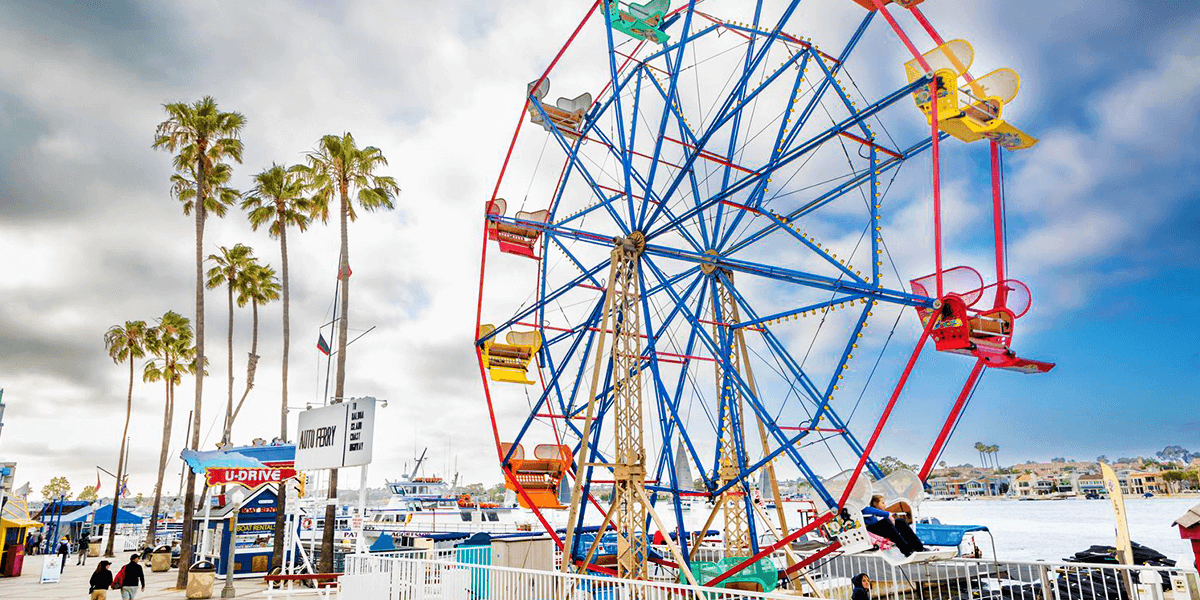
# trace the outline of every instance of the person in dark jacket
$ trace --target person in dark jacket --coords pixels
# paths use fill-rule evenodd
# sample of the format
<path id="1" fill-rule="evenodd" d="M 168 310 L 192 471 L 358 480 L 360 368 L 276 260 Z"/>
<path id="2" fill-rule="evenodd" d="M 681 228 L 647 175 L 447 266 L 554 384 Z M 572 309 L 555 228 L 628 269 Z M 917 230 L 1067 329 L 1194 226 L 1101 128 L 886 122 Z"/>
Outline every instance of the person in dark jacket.
<path id="1" fill-rule="evenodd" d="M 55 550 L 55 553 L 60 556 L 60 573 L 62 573 L 69 556 L 71 545 L 67 536 L 63 536 L 59 542 Z"/>
<path id="2" fill-rule="evenodd" d="M 145 591 L 145 577 L 142 567 L 138 562 L 140 558 L 139 554 L 135 553 L 130 556 L 130 561 L 123 567 L 124 573 L 121 585 L 121 596 L 122 600 L 134 600 L 140 585 L 141 591 Z"/>
<path id="3" fill-rule="evenodd" d="M 105 560 L 101 560 L 96 569 L 91 576 L 89 583 L 89 600 L 105 600 L 107 592 L 113 581 L 113 574 L 108 568 L 111 563 Z"/>
<path id="4" fill-rule="evenodd" d="M 877 494 L 872 497 L 871 505 L 862 510 L 867 530 L 874 534 L 891 540 L 905 556 L 909 556 L 915 552 L 922 552 L 926 550 L 920 540 L 912 529 L 904 519 L 897 519 L 890 513 L 883 509 L 884 497 Z"/>
<path id="5" fill-rule="evenodd" d="M 89 544 L 89 536 L 85 533 L 81 532 L 78 538 L 78 542 L 76 554 L 77 554 L 77 566 L 86 564 L 86 559 L 88 554 Z"/>
<path id="6" fill-rule="evenodd" d="M 866 573 L 861 573 L 850 579 L 853 585 L 852 600 L 871 600 L 870 589 L 870 580 Z"/>

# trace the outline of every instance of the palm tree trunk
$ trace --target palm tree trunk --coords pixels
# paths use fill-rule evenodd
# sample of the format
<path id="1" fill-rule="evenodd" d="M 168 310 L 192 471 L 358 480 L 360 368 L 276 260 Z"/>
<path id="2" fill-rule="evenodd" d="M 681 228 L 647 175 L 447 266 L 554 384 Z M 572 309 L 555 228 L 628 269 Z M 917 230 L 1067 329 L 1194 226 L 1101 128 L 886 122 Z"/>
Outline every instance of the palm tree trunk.
<path id="1" fill-rule="evenodd" d="M 233 331 L 234 309 L 233 288 L 234 282 L 231 277 L 227 282 L 228 306 L 227 352 L 228 360 L 228 387 L 227 410 L 222 440 L 223 444 L 231 442 L 231 431 L 234 413 L 233 396 L 234 378 L 233 369 L 234 365 L 233 348 Z"/>
<path id="2" fill-rule="evenodd" d="M 344 395 L 346 352 L 348 337 L 349 271 L 348 244 L 348 221 L 349 199 L 345 185 L 341 185 L 340 223 L 341 243 L 339 274 L 341 281 L 341 306 L 338 333 L 338 353 L 335 392 L 335 402 L 343 402 Z M 330 469 L 328 498 L 336 501 L 326 506 L 325 523 L 323 531 L 321 564 L 322 572 L 331 572 L 333 568 L 333 547 L 336 525 L 337 469 Z"/>
<path id="3" fill-rule="evenodd" d="M 153 548 L 157 531 L 158 513 L 160 509 L 163 481 L 166 467 L 169 456 L 169 446 L 173 421 L 173 392 L 172 380 L 173 374 L 169 370 L 164 378 L 166 386 L 164 402 L 164 419 L 162 439 L 158 469 L 150 522 L 145 542 L 147 546 Z"/>
<path id="4" fill-rule="evenodd" d="M 228 428 L 231 431 L 234 422 L 254 385 L 257 363 L 259 357 L 257 353 L 258 329 L 258 304 L 257 300 L 252 300 L 252 342 L 251 349 L 248 356 L 246 385 L 243 393 L 232 413 L 229 419 Z"/>
<path id="5" fill-rule="evenodd" d="M 288 375 L 288 360 L 290 344 L 290 306 L 288 260 L 286 234 L 286 222 L 280 219 L 281 274 L 282 278 L 283 325 L 282 374 L 282 385 L 280 421 L 280 439 L 286 443 L 287 437 Z M 281 482 L 276 490 L 277 502 L 273 546 L 273 566 L 282 566 L 284 555 L 284 533 L 287 492 L 287 482 Z"/>
<path id="6" fill-rule="evenodd" d="M 205 198 L 204 189 L 206 176 L 204 159 L 205 144 L 200 143 L 197 161 L 197 189 L 195 209 L 196 219 L 196 313 L 195 317 L 196 329 L 196 354 L 195 393 L 193 415 L 191 449 L 198 450 L 200 443 L 201 413 L 205 358 L 204 280 L 203 273 L 203 235 L 205 219 Z M 188 570 L 190 565 L 192 553 L 192 527 L 195 504 L 195 473 L 188 469 L 183 515 L 183 530 L 181 536 L 181 553 L 176 587 L 182 588 L 186 587 Z"/>
<path id="7" fill-rule="evenodd" d="M 109 527 L 105 552 L 105 557 L 114 557 L 115 530 L 121 485 L 124 474 L 124 462 L 126 441 L 128 434 L 132 401 L 132 392 L 134 381 L 134 359 L 130 355 L 130 377 L 127 398 L 127 410 L 123 433 L 121 439 L 120 450 L 115 490 L 113 498 L 113 507 L 112 516 Z"/>

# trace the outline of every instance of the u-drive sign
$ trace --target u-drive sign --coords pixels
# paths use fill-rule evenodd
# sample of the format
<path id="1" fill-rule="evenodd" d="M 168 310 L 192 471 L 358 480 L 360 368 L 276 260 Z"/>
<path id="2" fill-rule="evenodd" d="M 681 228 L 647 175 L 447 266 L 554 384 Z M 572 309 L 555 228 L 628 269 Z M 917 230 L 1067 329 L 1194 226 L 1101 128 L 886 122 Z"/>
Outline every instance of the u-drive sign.
<path id="1" fill-rule="evenodd" d="M 349 399 L 344 402 L 302 412 L 299 417 L 299 433 L 295 458 L 296 471 L 305 471 L 364 465 L 371 463 L 373 430 L 376 400 L 372 398 L 362 399 Z"/>

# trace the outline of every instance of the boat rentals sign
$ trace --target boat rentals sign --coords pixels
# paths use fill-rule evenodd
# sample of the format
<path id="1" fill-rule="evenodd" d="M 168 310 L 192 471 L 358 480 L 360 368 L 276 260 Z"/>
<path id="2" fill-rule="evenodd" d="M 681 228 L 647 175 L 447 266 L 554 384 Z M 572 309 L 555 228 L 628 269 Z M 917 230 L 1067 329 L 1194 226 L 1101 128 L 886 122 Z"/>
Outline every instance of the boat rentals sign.
<path id="1" fill-rule="evenodd" d="M 299 416 L 299 434 L 294 467 L 300 471 L 316 470 L 365 465 L 371 462 L 376 399 L 372 398 L 355 398 L 327 406 L 304 411 Z"/>

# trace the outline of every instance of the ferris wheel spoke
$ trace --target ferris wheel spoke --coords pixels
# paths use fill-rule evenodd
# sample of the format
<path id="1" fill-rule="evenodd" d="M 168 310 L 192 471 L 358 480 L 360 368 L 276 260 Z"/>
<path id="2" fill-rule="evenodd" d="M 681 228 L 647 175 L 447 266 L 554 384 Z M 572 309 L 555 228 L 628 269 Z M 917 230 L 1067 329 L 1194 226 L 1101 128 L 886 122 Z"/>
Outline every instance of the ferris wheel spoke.
<path id="1" fill-rule="evenodd" d="M 828 204 L 870 182 L 873 174 L 882 174 L 899 167 L 905 161 L 919 154 L 931 146 L 931 137 L 922 141 L 875 166 L 875 170 L 863 170 L 855 174 L 852 178 L 788 213 L 777 213 L 775 217 L 790 223 Z M 778 223 L 772 223 L 742 237 L 724 252 L 728 257 L 760 241 L 772 233 L 781 229 Z"/>
<path id="2" fill-rule="evenodd" d="M 643 207 L 650 204 L 663 204 L 663 200 L 655 196 L 650 185 L 640 174 L 635 172 L 632 179 L 644 190 L 645 196 L 636 198 L 644 201 L 640 203 Z M 677 231 L 692 247 L 698 251 L 703 251 L 704 246 L 697 242 L 692 234 L 684 228 Z M 611 143 L 602 132 L 597 131 L 598 138 L 600 137 L 602 144 L 609 148 L 610 152 L 616 155 L 616 152 Z M 669 214 L 672 212 L 668 209 L 666 209 Z"/>
<path id="3" fill-rule="evenodd" d="M 669 115 L 673 117 L 682 139 L 679 144 L 685 147 L 695 149 L 700 147 L 697 139 L 677 105 L 678 95 L 671 96 L 661 85 L 652 74 L 649 80 L 664 102 L 664 116 Z M 669 139 L 665 133 L 666 121 L 660 124 L 659 134 L 656 139 L 655 153 L 650 172 L 646 180 L 646 189 L 653 189 L 653 183 L 656 175 L 663 142 Z M 690 185 L 693 204 L 698 203 L 701 196 L 694 169 L 685 166 L 678 167 L 681 174 L 686 173 Z M 703 218 L 696 218 L 696 222 L 704 248 L 712 247 L 707 224 Z M 648 205 L 644 203 L 639 218 L 639 230 L 644 230 Z M 668 72 L 676 73 L 670 65 L 668 56 Z M 714 159 L 698 151 L 698 156 Z M 663 208 L 673 218 L 669 208 Z M 660 201 L 670 201 L 660 197 Z"/>
<path id="4" fill-rule="evenodd" d="M 644 247 L 646 254 L 725 269 L 773 279 L 779 281 L 827 291 L 862 297 L 915 307 L 926 307 L 931 305 L 932 300 L 926 297 L 914 295 L 903 291 L 851 281 L 847 281 L 797 270 L 718 255 L 700 254 L 681 249 L 648 244 Z"/>
<path id="5" fill-rule="evenodd" d="M 790 115 L 800 93 L 809 58 L 818 54 L 810 48 L 797 53 L 801 60 L 796 69 L 796 76 L 789 93 L 788 100 L 783 108 L 783 115 Z M 786 116 L 780 120 L 770 156 L 777 157 L 786 149 L 785 141 L 791 122 L 790 117 Z M 736 232 L 738 227 L 749 211 L 740 210 L 735 216 L 725 234 L 716 247 L 721 248 L 725 247 Z M 803 121 L 791 126 L 793 131 L 797 131 L 803 127 Z"/>
<path id="6" fill-rule="evenodd" d="M 569 163 L 580 173 L 596 198 L 597 202 L 605 208 L 625 236 L 632 231 L 626 222 L 612 206 L 613 199 L 607 198 L 604 193 L 604 186 L 600 185 L 584 163 L 579 157 L 579 151 L 582 147 L 583 135 L 573 142 L 567 140 L 562 131 L 556 127 L 550 127 L 551 134 L 565 154 Z M 529 102 L 530 106 L 537 110 L 544 122 L 549 123 L 553 122 L 542 106 L 541 102 L 530 96 Z M 563 184 L 560 188 L 560 194 L 564 192 L 565 185 L 570 175 L 570 172 L 564 174 Z M 614 93 L 614 97 L 620 95 Z"/>
<path id="7" fill-rule="evenodd" d="M 767 165 L 733 184 L 727 189 L 714 195 L 706 200 L 699 206 L 681 214 L 676 220 L 686 219 L 729 198 L 734 194 L 750 187 L 764 182 L 777 170 L 787 165 L 819 147 L 824 143 L 855 126 L 860 121 L 870 117 L 906 97 L 915 90 L 928 84 L 927 79 L 921 79 L 888 95 L 865 108 L 857 116 L 846 118 L 803 144 L 772 159 Z M 648 240 L 661 235 L 671 228 L 672 223 L 666 223 L 646 234 Z"/>
<path id="8" fill-rule="evenodd" d="M 861 458 L 864 451 L 861 444 L 838 415 L 832 405 L 832 393 L 858 340 L 873 305 L 869 302 L 864 307 L 843 351 L 837 367 L 834 371 L 826 390 L 822 393 L 807 373 L 800 365 L 768 326 L 760 325 L 758 328 L 773 355 L 780 360 L 791 375 L 793 380 L 800 382 L 802 387 L 817 407 L 817 411 L 810 417 L 810 424 L 794 438 L 798 441 L 803 440 L 810 433 L 818 429 L 820 421 L 823 416 L 827 417 L 854 452 Z M 730 291 L 739 306 L 753 322 L 763 323 L 746 298 L 737 291 L 736 287 L 730 286 Z M 874 461 L 869 460 L 869 468 L 875 477 L 883 477 L 882 472 Z"/>
<path id="9" fill-rule="evenodd" d="M 836 504 L 807 463 L 793 446 L 794 442 L 782 431 L 762 405 L 758 396 L 741 375 L 736 370 L 729 374 L 729 379 L 741 393 L 776 442 L 779 447 L 747 472 L 742 473 L 743 478 L 749 476 L 779 454 L 786 454 L 805 475 L 814 489 L 831 506 Z M 712 339 L 704 329 L 698 316 L 685 306 L 671 288 L 667 286 L 666 290 L 675 302 L 679 303 L 689 324 L 699 340 L 714 357 L 719 356 L 721 351 L 718 343 Z M 651 257 L 643 254 L 642 260 L 659 281 L 665 280 L 666 276 L 655 264 Z M 712 492 L 714 496 L 738 484 L 734 482 L 720 487 Z"/>
<path id="10" fill-rule="evenodd" d="M 766 40 L 761 50 L 761 56 L 754 58 L 755 44 L 758 36 L 752 36 L 747 44 L 743 64 L 743 79 L 748 84 L 749 77 L 755 72 L 759 60 L 767 56 L 771 47 L 772 37 Z M 743 114 L 742 110 L 738 110 L 733 115 L 725 157 L 730 164 L 736 159 L 740 129 Z M 722 220 L 725 204 L 717 204 L 712 226 L 715 240 L 720 237 Z M 730 100 L 736 99 L 738 106 L 745 106 L 749 103 L 745 102 L 746 83 L 734 89 L 730 95 Z M 722 170 L 720 190 L 724 191 L 730 185 L 731 169 L 727 164 Z M 752 29 L 758 31 L 762 5 L 761 0 L 756 3 L 752 25 Z M 786 64 L 775 72 L 776 77 L 786 68 Z M 777 29 L 781 28 L 784 22 L 789 15 L 785 15 Z M 769 83 L 764 81 L 759 88 L 765 88 Z"/>
<path id="11" fill-rule="evenodd" d="M 745 71 L 704 132 L 695 143 L 695 147 L 683 164 L 683 171 L 690 171 L 695 160 L 707 152 L 706 146 L 715 134 L 747 107 L 783 73 L 793 66 L 803 56 L 807 54 L 808 50 L 794 54 L 761 83 L 751 93 L 739 96 L 744 91 L 752 72 Z M 677 174 L 663 195 L 664 200 L 669 201 L 675 191 L 682 182 L 683 172 Z M 660 211 L 656 209 L 641 226 L 643 230 L 650 229 L 658 219 Z M 769 45 L 768 43 L 760 52 L 754 63 L 755 67 L 766 55 Z"/>
<path id="12" fill-rule="evenodd" d="M 631 177 L 632 166 L 630 150 L 632 146 L 633 136 L 636 129 L 636 111 L 631 112 L 630 138 L 627 140 L 625 133 L 626 123 L 623 117 L 623 104 L 621 98 L 622 94 L 618 87 L 620 85 L 614 44 L 612 22 L 606 17 L 604 21 L 608 51 L 608 62 L 612 86 L 614 90 L 612 106 L 617 129 L 616 136 L 620 146 L 620 152 L 618 158 L 621 164 L 624 193 L 626 197 L 630 230 L 632 229 L 636 220 Z M 610 3 L 617 0 L 602 0 L 607 16 Z M 637 96 L 640 92 L 640 82 L 635 89 L 634 107 L 637 105 Z M 600 133 L 599 129 L 595 130 Z"/>

